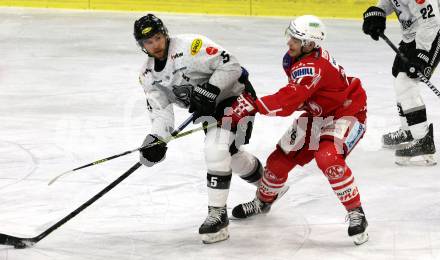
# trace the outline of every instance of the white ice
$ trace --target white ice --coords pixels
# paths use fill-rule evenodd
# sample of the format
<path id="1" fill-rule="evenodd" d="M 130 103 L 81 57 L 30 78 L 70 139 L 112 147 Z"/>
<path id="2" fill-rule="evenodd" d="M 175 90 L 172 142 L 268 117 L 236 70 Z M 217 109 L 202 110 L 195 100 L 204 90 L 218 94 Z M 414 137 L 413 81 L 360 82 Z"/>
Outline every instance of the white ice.
<path id="1" fill-rule="evenodd" d="M 315 163 L 293 170 L 288 181 L 292 188 L 268 215 L 243 221 L 231 221 L 229 241 L 208 245 L 202 244 L 197 231 L 207 214 L 206 178 L 202 150 L 203 134 L 199 132 L 170 143 L 166 160 L 153 168 L 143 167 L 80 214 L 31 248 L 19 250 L 8 246 L 0 246 L 0 259 L 98 259 L 393 259 L 440 259 L 440 167 L 400 167 L 394 164 L 393 151 L 380 148 L 380 137 L 384 132 L 397 129 L 398 122 L 390 68 L 395 54 L 383 41 L 375 42 L 361 32 L 361 20 L 326 20 L 328 36 L 325 46 L 349 74 L 361 77 L 368 95 L 368 129 L 365 138 L 349 157 L 348 162 L 356 178 L 369 225 L 370 242 L 356 247 L 347 235 L 346 213 Z M 36 236 L 83 203 L 120 175 L 138 160 L 137 153 L 76 172 L 47 187 L 48 181 L 58 174 L 89 162 L 138 147 L 148 132 L 149 124 L 145 111 L 144 93 L 138 83 L 138 72 L 146 57 L 136 45 L 132 35 L 133 21 L 144 13 L 76 11 L 0 8 L 0 233 L 26 237 Z M 281 66 L 281 58 L 286 50 L 284 30 L 288 23 L 288 18 L 261 18 L 160 14 L 171 34 L 186 33 L 204 34 L 234 53 L 251 74 L 251 80 L 259 95 L 273 93 L 287 81 Z M 288 126 L 292 118 L 271 118 L 258 116 L 252 140 L 246 149 L 265 161 L 280 136 Z M 228 208 L 253 198 L 255 189 L 235 176 L 229 194 Z M 430 120 L 434 122 L 436 136 L 440 136 L 440 100 L 427 87 L 421 85 Z M 397 22 L 389 22 L 386 32 L 396 44 L 400 40 Z M 188 115 L 185 110 L 176 109 L 176 123 L 182 122 Z M 431 82 L 440 87 L 439 75 L 435 74 Z"/>

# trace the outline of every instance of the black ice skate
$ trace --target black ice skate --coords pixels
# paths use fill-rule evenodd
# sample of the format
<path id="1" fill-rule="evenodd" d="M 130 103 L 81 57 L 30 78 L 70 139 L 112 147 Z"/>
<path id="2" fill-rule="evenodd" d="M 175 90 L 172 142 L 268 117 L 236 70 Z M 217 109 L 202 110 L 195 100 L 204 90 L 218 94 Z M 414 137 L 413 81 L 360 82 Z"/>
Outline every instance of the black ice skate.
<path id="1" fill-rule="evenodd" d="M 347 218 L 349 221 L 348 235 L 353 238 L 353 241 L 355 245 L 360 245 L 368 241 L 369 237 L 367 231 L 366 233 L 366 229 L 368 225 L 368 223 L 365 217 L 362 207 L 358 207 L 349 211 L 348 212 Z"/>
<path id="2" fill-rule="evenodd" d="M 288 191 L 289 187 L 290 186 L 284 186 L 282 190 L 279 193 L 274 201 L 270 203 L 267 203 L 262 201 L 257 198 L 249 202 L 240 204 L 235 207 L 234 208 L 232 212 L 233 217 L 240 219 L 243 219 L 252 216 L 260 214 L 265 214 L 269 212 L 272 205 L 277 201 Z"/>
<path id="3" fill-rule="evenodd" d="M 434 157 L 435 151 L 436 153 L 433 135 L 433 124 L 429 124 L 428 132 L 423 138 L 414 140 L 409 143 L 403 148 L 396 151 L 396 164 L 404 166 L 414 165 L 417 166 L 429 166 L 437 164 Z"/>
<path id="4" fill-rule="evenodd" d="M 199 229 L 199 234 L 201 235 L 203 243 L 208 244 L 217 242 L 225 240 L 229 238 L 228 228 L 229 220 L 227 215 L 227 211 L 226 207 L 218 207 L 208 206 L 208 215 L 204 222 Z"/>
<path id="5" fill-rule="evenodd" d="M 404 145 L 413 140 L 413 138 L 410 131 L 408 130 L 404 130 L 400 128 L 399 130 L 385 134 L 382 137 L 382 146 L 385 148 L 396 149 L 404 147 Z"/>

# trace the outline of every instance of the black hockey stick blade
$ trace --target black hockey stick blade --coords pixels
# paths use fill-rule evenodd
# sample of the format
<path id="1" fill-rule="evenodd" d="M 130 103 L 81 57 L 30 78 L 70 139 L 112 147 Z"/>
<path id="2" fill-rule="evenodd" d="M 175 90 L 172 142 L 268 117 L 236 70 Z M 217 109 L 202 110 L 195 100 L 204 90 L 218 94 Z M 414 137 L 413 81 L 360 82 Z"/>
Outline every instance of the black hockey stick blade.
<path id="1" fill-rule="evenodd" d="M 0 244 L 6 245 L 10 245 L 17 249 L 22 249 L 27 247 L 31 247 L 38 241 L 36 237 L 34 238 L 22 238 L 0 233 Z"/>

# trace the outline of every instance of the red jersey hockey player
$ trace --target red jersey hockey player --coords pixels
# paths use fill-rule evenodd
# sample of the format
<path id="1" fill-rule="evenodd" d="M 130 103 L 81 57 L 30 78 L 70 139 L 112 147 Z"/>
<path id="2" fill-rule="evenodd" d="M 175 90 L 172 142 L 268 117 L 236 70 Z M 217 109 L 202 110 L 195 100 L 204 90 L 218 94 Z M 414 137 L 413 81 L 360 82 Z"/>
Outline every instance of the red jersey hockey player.
<path id="1" fill-rule="evenodd" d="M 238 218 L 243 218 L 262 213 L 267 213 L 278 195 L 282 195 L 284 186 L 289 172 L 297 165 L 302 166 L 315 159 L 318 166 L 327 178 L 332 188 L 347 211 L 350 222 L 348 230 L 349 236 L 353 237 L 355 244 L 360 245 L 368 240 L 368 235 L 365 230 L 368 224 L 361 206 L 360 196 L 352 172 L 346 163 L 345 159 L 365 133 L 366 107 L 366 95 L 359 79 L 346 76 L 342 67 L 320 46 L 325 37 L 325 29 L 321 20 L 314 16 L 306 15 L 292 21 L 286 31 L 289 49 L 284 58 L 283 65 L 289 79 L 289 83 L 274 94 L 262 97 L 256 100 L 247 94 L 242 94 L 233 106 L 232 119 L 234 123 L 238 123 L 241 119 L 258 113 L 271 116 L 288 116 L 297 111 L 304 111 L 302 115 L 291 125 L 267 160 L 264 174 L 254 200 L 237 206 L 233 210 L 232 215 Z"/>

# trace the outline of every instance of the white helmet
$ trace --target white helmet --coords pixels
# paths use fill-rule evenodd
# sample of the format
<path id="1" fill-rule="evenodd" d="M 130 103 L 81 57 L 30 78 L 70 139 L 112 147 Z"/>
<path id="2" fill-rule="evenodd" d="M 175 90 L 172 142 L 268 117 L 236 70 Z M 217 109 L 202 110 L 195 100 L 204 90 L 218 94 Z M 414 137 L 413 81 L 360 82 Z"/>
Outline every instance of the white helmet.
<path id="1" fill-rule="evenodd" d="M 290 24 L 286 30 L 286 36 L 288 36 L 302 40 L 302 46 L 310 42 L 314 42 L 317 48 L 321 46 L 321 44 L 324 40 L 326 35 L 326 31 L 325 26 L 321 20 L 318 17 L 311 15 L 298 16 L 295 20 L 290 22 Z"/>

